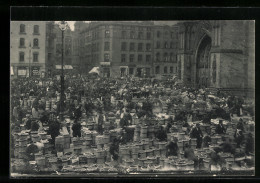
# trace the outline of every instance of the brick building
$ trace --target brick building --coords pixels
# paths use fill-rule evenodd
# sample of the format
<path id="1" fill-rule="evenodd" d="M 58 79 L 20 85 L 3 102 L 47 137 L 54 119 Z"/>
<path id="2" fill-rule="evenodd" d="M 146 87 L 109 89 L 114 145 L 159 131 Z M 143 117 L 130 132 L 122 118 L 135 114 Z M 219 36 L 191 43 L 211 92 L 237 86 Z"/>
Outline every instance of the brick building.
<path id="1" fill-rule="evenodd" d="M 177 60 L 178 62 L 178 75 L 184 84 L 193 86 L 224 89 L 233 90 L 243 90 L 248 88 L 253 89 L 254 87 L 254 54 L 255 50 L 254 35 L 254 21 L 232 21 L 219 20 L 215 21 L 200 21 L 182 22 L 178 24 L 179 28 L 179 48 Z"/>
<path id="2" fill-rule="evenodd" d="M 90 24 L 88 28 L 81 32 L 81 52 L 84 56 L 81 56 L 82 62 L 80 63 L 87 65 L 87 71 L 94 67 L 100 67 L 101 75 L 107 77 L 118 77 L 126 75 L 131 75 L 141 77 L 151 76 L 155 75 L 155 69 L 154 62 L 158 65 L 162 66 L 161 70 L 166 67 L 166 72 L 159 71 L 156 75 L 167 74 L 174 74 L 174 67 L 176 71 L 176 66 L 174 66 L 174 62 L 176 63 L 176 57 L 177 49 L 176 45 L 177 39 L 176 35 L 177 31 L 176 27 L 164 26 L 157 26 L 150 22 L 94 22 Z M 166 47 L 156 48 L 154 42 L 162 41 L 162 45 L 166 43 Z M 155 61 L 156 53 L 160 53 L 166 57 Z M 162 31 L 162 37 L 155 37 L 156 30 Z M 171 33 L 175 35 L 171 38 Z M 167 31 L 167 35 L 163 34 Z"/>
<path id="3" fill-rule="evenodd" d="M 24 77 L 29 76 L 29 72 L 31 71 L 31 76 L 39 77 L 41 74 L 45 73 L 46 55 L 46 33 L 46 22 L 40 21 L 12 21 L 10 25 L 10 59 L 11 73 L 15 77 Z"/>

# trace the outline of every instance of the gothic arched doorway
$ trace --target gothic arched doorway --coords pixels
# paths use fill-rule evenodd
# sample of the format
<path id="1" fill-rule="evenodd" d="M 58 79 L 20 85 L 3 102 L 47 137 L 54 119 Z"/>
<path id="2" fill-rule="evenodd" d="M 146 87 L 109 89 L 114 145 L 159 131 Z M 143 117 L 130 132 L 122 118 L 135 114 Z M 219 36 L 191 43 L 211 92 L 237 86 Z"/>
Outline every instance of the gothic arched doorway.
<path id="1" fill-rule="evenodd" d="M 210 56 L 211 42 L 211 38 L 207 35 L 205 35 L 200 43 L 197 51 L 196 62 L 196 85 L 199 87 L 208 87 L 210 82 Z"/>

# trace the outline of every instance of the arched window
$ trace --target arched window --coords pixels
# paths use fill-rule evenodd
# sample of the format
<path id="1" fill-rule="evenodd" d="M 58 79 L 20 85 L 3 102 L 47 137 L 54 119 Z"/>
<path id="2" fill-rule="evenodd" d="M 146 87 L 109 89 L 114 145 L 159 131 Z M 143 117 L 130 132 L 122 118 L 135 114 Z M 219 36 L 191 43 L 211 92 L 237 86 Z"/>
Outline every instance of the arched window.
<path id="1" fill-rule="evenodd" d="M 33 41 L 33 47 L 38 47 L 39 46 L 39 42 L 37 38 L 36 37 Z"/>
<path id="2" fill-rule="evenodd" d="M 160 74 L 160 66 L 156 66 L 155 70 L 155 74 Z"/>
<path id="3" fill-rule="evenodd" d="M 39 34 L 39 25 L 34 25 L 34 34 Z"/>
<path id="4" fill-rule="evenodd" d="M 25 25 L 24 24 L 20 24 L 20 33 L 25 33 Z"/>
<path id="5" fill-rule="evenodd" d="M 166 65 L 164 68 L 164 73 L 166 74 L 168 72 L 167 67 Z"/>

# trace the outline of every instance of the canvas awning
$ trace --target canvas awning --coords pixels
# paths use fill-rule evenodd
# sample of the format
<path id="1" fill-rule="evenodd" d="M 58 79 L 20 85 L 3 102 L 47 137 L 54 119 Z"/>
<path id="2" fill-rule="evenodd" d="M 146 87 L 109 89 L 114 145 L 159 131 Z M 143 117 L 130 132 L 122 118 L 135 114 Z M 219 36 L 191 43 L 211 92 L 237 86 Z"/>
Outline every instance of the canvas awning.
<path id="1" fill-rule="evenodd" d="M 13 75 L 14 75 L 13 69 L 12 65 L 10 69 L 10 74 Z"/>
<path id="2" fill-rule="evenodd" d="M 99 67 L 94 67 L 91 69 L 92 70 L 88 72 L 90 73 L 97 73 L 99 75 L 100 74 Z"/>
<path id="3" fill-rule="evenodd" d="M 70 65 L 65 65 L 64 64 L 63 69 L 72 69 L 74 68 Z M 56 65 L 56 69 L 61 69 L 61 65 Z"/>

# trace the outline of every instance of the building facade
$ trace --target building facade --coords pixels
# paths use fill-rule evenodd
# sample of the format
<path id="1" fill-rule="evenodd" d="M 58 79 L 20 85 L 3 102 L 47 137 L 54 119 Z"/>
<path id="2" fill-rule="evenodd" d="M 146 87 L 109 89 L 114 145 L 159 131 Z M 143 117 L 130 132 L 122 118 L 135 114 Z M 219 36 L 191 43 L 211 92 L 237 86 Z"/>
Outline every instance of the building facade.
<path id="1" fill-rule="evenodd" d="M 154 72 L 155 76 L 161 78 L 161 76 L 177 75 L 177 62 L 178 42 L 178 27 L 176 26 L 157 26 L 153 28 L 154 40 L 153 39 L 154 45 L 154 49 L 153 53 L 154 63 L 153 61 Z"/>
<path id="2" fill-rule="evenodd" d="M 86 71 L 88 71 L 94 67 L 100 67 L 101 76 L 108 77 L 121 77 L 127 75 L 141 77 L 146 77 L 155 76 L 155 64 L 160 65 L 162 71 L 165 67 L 167 71 L 163 72 L 157 72 L 156 75 L 166 74 L 167 75 L 173 75 L 176 63 L 176 59 L 177 47 L 173 47 L 176 43 L 177 37 L 176 38 L 177 31 L 176 27 L 156 26 L 151 22 L 95 22 L 90 24 L 88 28 L 81 32 L 81 42 L 82 64 L 87 66 Z M 162 31 L 164 33 L 166 29 L 169 35 L 155 38 L 155 33 L 157 29 Z M 162 52 L 162 54 L 167 53 L 166 59 L 155 60 L 156 53 Z M 166 41 L 167 43 L 166 47 L 159 48 L 155 47 L 155 42 L 161 41 L 163 45 Z M 173 31 L 175 36 L 171 39 L 170 35 Z"/>
<path id="3" fill-rule="evenodd" d="M 46 33 L 46 22 L 40 21 L 12 21 L 10 24 L 10 59 L 11 73 L 16 77 L 26 77 L 30 75 L 33 76 L 38 77 L 45 74 L 46 68 L 45 66 L 46 62 Z"/>
<path id="4" fill-rule="evenodd" d="M 179 28 L 179 49 L 177 58 L 178 66 L 178 75 L 184 84 L 192 86 L 212 88 L 241 90 L 248 88 L 254 88 L 254 64 L 255 42 L 254 21 L 238 21 L 216 20 L 214 21 L 202 21 L 182 22 L 178 24 Z"/>

